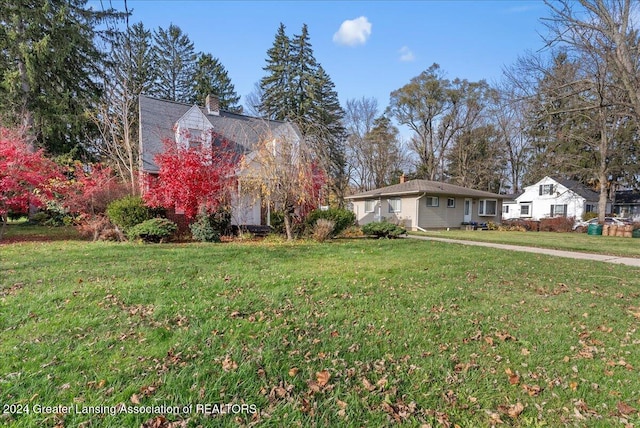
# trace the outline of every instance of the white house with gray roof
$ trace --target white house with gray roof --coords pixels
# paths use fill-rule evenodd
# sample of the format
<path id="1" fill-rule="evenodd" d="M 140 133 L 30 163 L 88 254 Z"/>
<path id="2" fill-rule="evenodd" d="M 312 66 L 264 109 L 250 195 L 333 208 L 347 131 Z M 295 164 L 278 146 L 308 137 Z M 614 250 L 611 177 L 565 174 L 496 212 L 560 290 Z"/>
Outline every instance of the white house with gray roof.
<path id="1" fill-rule="evenodd" d="M 546 176 L 535 184 L 525 187 L 523 192 L 506 204 L 503 219 L 523 218 L 533 220 L 538 220 L 545 218 L 562 216 L 581 219 L 584 212 L 592 212 L 597 213 L 598 207 L 599 194 L 577 181 L 555 178 Z M 610 212 L 610 204 L 607 204 L 607 212 Z"/>
<path id="2" fill-rule="evenodd" d="M 159 174 L 159 168 L 155 161 L 155 157 L 164 150 L 166 140 L 173 141 L 184 147 L 197 147 L 220 144 L 222 138 L 231 144 L 225 147 L 234 151 L 240 156 L 250 155 L 254 147 L 265 138 L 277 139 L 300 139 L 300 134 L 294 126 L 286 122 L 261 119 L 220 110 L 217 98 L 213 96 L 208 96 L 204 107 L 148 97 L 140 94 L 139 101 L 139 144 L 140 172 L 142 176 Z M 238 197 L 237 193 L 232 202 L 232 221 L 233 225 L 248 226 L 266 224 L 261 208 L 261 199 L 258 195 Z"/>
<path id="3" fill-rule="evenodd" d="M 346 198 L 351 202 L 357 220 L 360 225 L 384 220 L 402 225 L 409 230 L 418 230 L 452 228 L 458 228 L 473 223 L 486 223 L 490 222 L 499 223 L 501 219 L 502 201 L 505 196 L 484 191 L 472 189 L 446 183 L 424 180 L 412 180 L 406 182 L 353 195 Z"/>

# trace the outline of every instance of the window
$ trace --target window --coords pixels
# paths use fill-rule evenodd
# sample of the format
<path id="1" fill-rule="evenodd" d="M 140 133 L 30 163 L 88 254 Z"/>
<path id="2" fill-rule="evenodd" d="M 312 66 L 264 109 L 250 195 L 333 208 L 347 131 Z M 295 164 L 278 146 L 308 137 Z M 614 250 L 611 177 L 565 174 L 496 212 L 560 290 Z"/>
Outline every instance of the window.
<path id="1" fill-rule="evenodd" d="M 539 185 L 539 195 L 552 195 L 554 191 L 554 185 L 552 184 L 545 184 L 543 185 Z"/>
<path id="2" fill-rule="evenodd" d="M 598 208 L 597 205 L 591 204 L 586 204 L 585 209 L 586 212 L 591 212 L 596 213 L 598 212 Z"/>
<path id="3" fill-rule="evenodd" d="M 455 199 L 453 198 L 448 198 L 447 201 L 447 207 L 450 208 L 455 208 Z"/>
<path id="4" fill-rule="evenodd" d="M 427 196 L 426 199 L 426 206 L 429 207 L 438 207 L 439 205 L 439 198 L 434 196 Z"/>
<path id="5" fill-rule="evenodd" d="M 389 213 L 399 213 L 401 210 L 401 199 L 397 198 L 395 199 L 390 199 L 388 200 L 389 206 Z"/>
<path id="6" fill-rule="evenodd" d="M 489 199 L 481 200 L 479 201 L 478 216 L 495 216 L 497 212 L 497 200 Z"/>
<path id="7" fill-rule="evenodd" d="M 509 212 L 509 205 L 504 204 L 502 208 L 502 212 L 506 214 L 510 213 Z"/>
<path id="8" fill-rule="evenodd" d="M 375 200 L 365 200 L 365 212 L 367 213 L 374 212 L 375 208 L 376 202 Z"/>
<path id="9" fill-rule="evenodd" d="M 202 136 L 203 132 L 201 130 L 189 128 L 188 131 L 188 139 L 189 149 L 201 149 L 203 144 L 203 140 Z"/>
<path id="10" fill-rule="evenodd" d="M 566 217 L 567 215 L 567 206 L 568 205 L 565 204 L 561 205 L 551 205 L 550 210 L 550 216 L 553 217 Z"/>
<path id="11" fill-rule="evenodd" d="M 524 202 L 520 203 L 520 217 L 530 217 L 532 216 L 531 212 L 532 212 L 531 206 L 532 208 L 532 202 Z"/>

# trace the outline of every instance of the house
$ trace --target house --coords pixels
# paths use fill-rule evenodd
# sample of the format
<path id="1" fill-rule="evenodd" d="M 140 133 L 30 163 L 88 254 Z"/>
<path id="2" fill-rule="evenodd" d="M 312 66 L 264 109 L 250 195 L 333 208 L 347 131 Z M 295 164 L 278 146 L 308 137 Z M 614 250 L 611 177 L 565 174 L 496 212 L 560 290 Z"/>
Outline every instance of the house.
<path id="1" fill-rule="evenodd" d="M 640 222 L 640 192 L 633 190 L 621 190 L 615 192 L 615 199 L 613 207 L 613 211 L 617 216 L 632 218 L 635 222 Z"/>
<path id="2" fill-rule="evenodd" d="M 514 194 L 505 194 L 502 207 L 502 220 L 510 220 L 508 219 L 518 218 L 519 214 L 519 211 L 517 199 L 523 192 L 519 192 Z"/>
<path id="3" fill-rule="evenodd" d="M 294 126 L 286 122 L 261 119 L 220 110 L 218 99 L 211 95 L 206 98 L 205 107 L 158 99 L 140 94 L 139 101 L 139 154 L 140 162 L 139 169 L 142 177 L 156 175 L 160 172 L 154 158 L 164 150 L 166 140 L 174 141 L 183 147 L 200 147 L 204 145 L 214 145 L 222 139 L 230 143 L 227 147 L 250 159 L 252 150 L 260 142 L 266 138 L 277 139 L 300 139 L 300 134 Z M 262 209 L 262 202 L 259 195 L 249 196 L 239 196 L 236 191 L 231 203 L 232 224 L 239 226 L 251 226 L 268 224 L 268 217 Z"/>
<path id="4" fill-rule="evenodd" d="M 592 212 L 597 213 L 598 209 L 599 194 L 590 189 L 577 181 L 547 177 L 532 185 L 525 187 L 523 192 L 513 199 L 514 203 L 509 203 L 509 213 L 503 214 L 503 219 L 523 218 L 534 220 L 539 220 L 543 218 L 560 216 L 581 219 L 584 212 Z"/>
<path id="5" fill-rule="evenodd" d="M 440 182 L 424 180 L 413 180 L 345 197 L 352 202 L 352 208 L 360 225 L 383 220 L 400 224 L 409 230 L 439 229 L 452 227 L 459 228 L 464 224 L 494 222 L 498 223 L 501 217 L 502 201 L 505 196 L 492 193 Z"/>

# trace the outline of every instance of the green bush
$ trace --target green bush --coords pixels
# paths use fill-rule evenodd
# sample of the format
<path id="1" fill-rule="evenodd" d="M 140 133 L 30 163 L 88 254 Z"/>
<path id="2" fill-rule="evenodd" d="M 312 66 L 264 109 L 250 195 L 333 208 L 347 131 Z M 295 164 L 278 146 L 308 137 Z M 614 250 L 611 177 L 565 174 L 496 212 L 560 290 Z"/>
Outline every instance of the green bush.
<path id="1" fill-rule="evenodd" d="M 162 242 L 169 238 L 172 234 L 176 232 L 178 228 L 176 223 L 164 218 L 153 218 L 136 225 L 129 229 L 127 235 L 130 240 L 141 240 L 145 242 Z"/>
<path id="2" fill-rule="evenodd" d="M 270 214 L 270 224 L 272 229 L 274 233 L 279 234 L 285 234 L 284 213 L 280 211 L 272 211 Z"/>
<path id="3" fill-rule="evenodd" d="M 313 230 L 318 220 L 321 219 L 328 220 L 334 222 L 334 227 L 331 236 L 337 236 L 355 223 L 356 218 L 354 213 L 349 210 L 337 208 L 333 208 L 326 210 L 315 210 L 309 213 L 305 220 L 308 229 Z"/>
<path id="4" fill-rule="evenodd" d="M 364 235 L 377 237 L 378 238 L 397 238 L 402 235 L 406 234 L 406 229 L 400 226 L 387 222 L 373 222 L 362 226 L 362 231 Z"/>
<path id="5" fill-rule="evenodd" d="M 125 232 L 137 225 L 147 220 L 154 218 L 156 213 L 150 208 L 145 205 L 143 199 L 137 196 L 128 196 L 109 203 L 106 212 L 109 219 L 113 224 L 117 226 Z"/>
<path id="6" fill-rule="evenodd" d="M 230 233 L 231 223 L 231 213 L 227 210 L 222 209 L 212 214 L 199 214 L 195 222 L 189 225 L 191 231 L 192 237 L 195 240 L 203 242 L 220 242 L 223 235 L 227 235 Z"/>
<path id="7" fill-rule="evenodd" d="M 594 212 L 590 211 L 584 211 L 582 215 L 582 219 L 583 221 L 587 221 L 598 217 L 598 214 Z"/>

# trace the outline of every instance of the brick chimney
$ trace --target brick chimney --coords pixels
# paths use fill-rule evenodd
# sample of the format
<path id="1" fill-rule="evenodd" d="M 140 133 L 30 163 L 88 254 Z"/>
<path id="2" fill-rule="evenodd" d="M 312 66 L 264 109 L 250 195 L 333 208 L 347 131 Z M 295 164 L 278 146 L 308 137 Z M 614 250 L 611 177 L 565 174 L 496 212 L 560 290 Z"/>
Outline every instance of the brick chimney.
<path id="1" fill-rule="evenodd" d="M 207 114 L 212 115 L 219 116 L 220 112 L 220 107 L 219 98 L 213 94 L 209 94 L 208 96 L 207 94 L 205 101 L 205 105 L 207 112 Z"/>
<path id="2" fill-rule="evenodd" d="M 400 184 L 405 183 L 406 179 L 406 177 L 404 173 L 402 173 L 402 175 L 400 177 Z"/>

